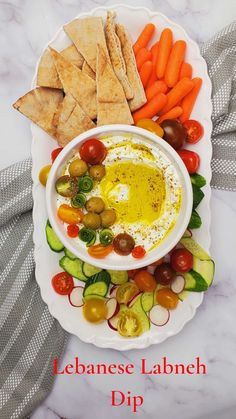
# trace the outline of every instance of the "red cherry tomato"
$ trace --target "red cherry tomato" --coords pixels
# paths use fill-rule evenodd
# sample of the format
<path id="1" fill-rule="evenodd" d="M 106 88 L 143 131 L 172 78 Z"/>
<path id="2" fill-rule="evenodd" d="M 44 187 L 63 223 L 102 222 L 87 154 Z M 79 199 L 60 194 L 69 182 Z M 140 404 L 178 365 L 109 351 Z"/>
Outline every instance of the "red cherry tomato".
<path id="1" fill-rule="evenodd" d="M 57 274 L 52 278 L 52 285 L 54 289 L 58 294 L 63 295 L 69 295 L 74 286 L 73 280 L 72 276 L 65 272 L 61 272 Z"/>
<path id="2" fill-rule="evenodd" d="M 130 254 L 134 248 L 135 244 L 133 237 L 126 233 L 120 233 L 115 237 L 113 241 L 114 251 L 118 254 L 122 256 L 125 256 Z"/>
<path id="3" fill-rule="evenodd" d="M 75 224 L 69 224 L 67 227 L 67 233 L 69 237 L 73 238 L 77 237 L 80 230 L 78 226 Z"/>
<path id="4" fill-rule="evenodd" d="M 135 246 L 132 251 L 132 256 L 135 258 L 139 259 L 144 257 L 146 253 L 145 249 L 143 248 L 145 247 L 138 245 L 140 246 Z"/>
<path id="5" fill-rule="evenodd" d="M 186 141 L 189 143 L 194 144 L 198 142 L 202 138 L 204 130 L 203 131 L 203 127 L 198 121 L 194 120 L 187 120 L 183 123 L 183 127 L 186 129 L 187 135 Z"/>
<path id="6" fill-rule="evenodd" d="M 183 273 L 187 272 L 192 269 L 193 265 L 193 256 L 188 250 L 183 248 L 178 248 L 180 249 L 176 249 L 171 253 L 170 262 L 173 269 L 178 272 Z"/>
<path id="7" fill-rule="evenodd" d="M 61 148 L 54 149 L 51 153 L 51 156 L 52 164 L 56 158 L 60 153 L 63 149 L 64 148 L 59 147 Z"/>
<path id="8" fill-rule="evenodd" d="M 200 162 L 200 158 L 198 154 L 195 152 L 189 150 L 184 149 L 177 151 L 177 152 L 183 161 L 190 175 L 196 173 L 199 167 Z"/>
<path id="9" fill-rule="evenodd" d="M 88 163 L 92 165 L 95 165 L 100 163 L 105 159 L 107 152 L 107 150 L 103 143 L 97 139 L 93 138 L 88 140 L 84 142 L 80 149 L 80 153 L 81 159 Z"/>

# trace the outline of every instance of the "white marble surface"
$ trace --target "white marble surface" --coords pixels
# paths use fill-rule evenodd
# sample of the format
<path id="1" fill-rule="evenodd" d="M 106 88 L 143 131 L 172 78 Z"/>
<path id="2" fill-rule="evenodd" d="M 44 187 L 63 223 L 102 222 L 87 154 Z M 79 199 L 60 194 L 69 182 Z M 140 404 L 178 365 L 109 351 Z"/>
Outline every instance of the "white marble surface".
<path id="1" fill-rule="evenodd" d="M 158 346 L 153 346 L 145 350 L 120 353 L 115 351 L 99 349 L 83 343 L 72 336 L 60 365 L 72 362 L 75 356 L 79 356 L 81 362 L 106 362 L 111 363 L 132 362 L 139 365 L 141 357 L 146 357 L 150 363 L 156 363 L 165 355 L 172 363 L 183 362 L 190 363 L 197 355 L 207 364 L 208 372 L 206 376 L 159 376 L 153 377 L 136 374 L 131 376 L 68 376 L 62 375 L 56 378 L 52 391 L 44 402 L 32 414 L 31 419 L 54 419 L 58 418 L 77 419 L 130 417 L 130 409 L 126 407 L 111 407 L 111 390 L 131 391 L 134 395 L 141 394 L 144 398 L 144 404 L 135 416 L 150 419 L 154 418 L 183 419 L 234 419 L 236 415 L 236 400 L 235 396 L 236 380 L 236 335 L 235 331 L 236 303 L 236 269 L 235 264 L 236 232 L 236 194 L 220 191 L 213 191 L 211 204 L 212 212 L 212 254 L 216 262 L 216 273 L 214 286 L 209 290 L 196 316 L 184 329 L 180 334 Z M 29 89 L 36 62 L 44 46 L 60 26 L 80 12 L 102 5 L 116 4 L 111 0 L 39 0 L 0 0 L 0 89 L 1 95 L 0 106 L 1 138 L 0 168 L 2 168 L 29 155 L 31 139 L 28 121 L 11 108 L 11 104 L 22 94 Z M 139 0 L 135 1 L 129 0 L 125 4 L 136 5 L 144 5 L 153 10 L 159 10 L 182 25 L 194 39 L 200 42 L 208 39 L 217 31 L 236 18 L 236 0 Z"/>

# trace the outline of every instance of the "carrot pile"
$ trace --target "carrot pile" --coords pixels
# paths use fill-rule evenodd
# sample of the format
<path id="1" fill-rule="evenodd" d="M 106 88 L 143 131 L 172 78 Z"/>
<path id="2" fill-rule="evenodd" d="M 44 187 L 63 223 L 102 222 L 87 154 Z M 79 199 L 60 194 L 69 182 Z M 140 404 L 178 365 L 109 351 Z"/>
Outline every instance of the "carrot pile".
<path id="1" fill-rule="evenodd" d="M 133 113 L 135 123 L 140 119 L 147 118 L 160 117 L 156 122 L 160 123 L 166 119 L 179 119 L 182 123 L 190 118 L 195 103 L 202 84 L 202 79 L 197 77 L 192 78 L 193 70 L 191 64 L 185 61 L 186 50 L 187 46 L 185 40 L 173 40 L 173 34 L 171 29 L 166 28 L 161 32 L 159 40 L 153 44 L 151 48 L 148 47 L 156 31 L 155 27 L 152 23 L 148 23 L 144 28 L 133 46 L 137 67 L 147 98 L 147 102 L 144 106 Z"/>

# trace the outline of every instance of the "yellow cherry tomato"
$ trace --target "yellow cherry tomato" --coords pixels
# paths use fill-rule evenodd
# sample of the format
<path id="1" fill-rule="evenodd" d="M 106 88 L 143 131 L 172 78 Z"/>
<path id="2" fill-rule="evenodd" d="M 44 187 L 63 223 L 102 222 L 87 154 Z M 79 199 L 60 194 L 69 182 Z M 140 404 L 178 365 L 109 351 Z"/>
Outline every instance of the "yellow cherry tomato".
<path id="1" fill-rule="evenodd" d="M 121 304 L 127 304 L 139 291 L 139 290 L 136 284 L 134 283 L 127 282 L 119 286 L 116 293 L 116 297 L 117 301 Z"/>
<path id="2" fill-rule="evenodd" d="M 157 303 L 164 307 L 168 309 L 174 309 L 177 307 L 179 299 L 178 298 L 177 294 L 174 293 L 171 289 L 167 288 L 163 288 L 156 292 L 156 299 Z"/>
<path id="3" fill-rule="evenodd" d="M 119 316 L 117 324 L 117 329 L 120 335 L 127 337 L 131 337 L 138 336 L 141 334 L 142 330 L 141 324 L 138 317 L 135 313 L 130 310 L 127 310 L 120 313 Z"/>
<path id="4" fill-rule="evenodd" d="M 105 300 L 94 297 L 95 298 L 90 298 L 86 300 L 83 306 L 83 313 L 86 320 L 92 323 L 97 323 L 102 321 L 105 319 L 107 312 L 107 308 L 105 302 Z"/>
<path id="5" fill-rule="evenodd" d="M 50 170 L 52 165 L 50 164 L 48 165 L 47 165 L 42 168 L 41 169 L 39 173 L 39 179 L 40 183 L 44 186 L 46 186 L 47 181 Z"/>
<path id="6" fill-rule="evenodd" d="M 58 209 L 57 214 L 61 221 L 62 221 L 69 224 L 76 224 L 80 223 L 83 217 L 83 213 L 81 209 L 73 208 L 70 206 L 66 204 L 61 204 L 59 208 Z"/>
<path id="7" fill-rule="evenodd" d="M 135 125 L 139 127 L 147 130 L 153 133 L 162 138 L 164 134 L 164 131 L 160 125 L 151 119 L 140 119 Z"/>

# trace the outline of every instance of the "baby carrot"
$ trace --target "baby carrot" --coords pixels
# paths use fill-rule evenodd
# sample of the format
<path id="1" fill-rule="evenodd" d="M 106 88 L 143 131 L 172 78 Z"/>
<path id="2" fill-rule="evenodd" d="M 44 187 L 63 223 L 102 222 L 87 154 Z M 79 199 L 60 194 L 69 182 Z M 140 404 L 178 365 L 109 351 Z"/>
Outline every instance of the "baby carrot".
<path id="1" fill-rule="evenodd" d="M 192 77 L 192 68 L 191 64 L 184 62 L 183 62 L 181 66 L 179 79 L 181 79 L 185 77 L 187 77 L 191 79 Z"/>
<path id="2" fill-rule="evenodd" d="M 184 59 L 186 47 L 186 42 L 182 40 L 180 40 L 175 42 L 172 48 L 167 64 L 164 78 L 166 83 L 168 87 L 174 87 L 178 81 L 180 72 L 180 69 Z"/>
<path id="3" fill-rule="evenodd" d="M 150 76 L 152 72 L 153 65 L 151 61 L 146 61 L 142 66 L 139 72 L 140 78 L 142 82 L 144 88 L 145 88 L 148 82 Z"/>
<path id="4" fill-rule="evenodd" d="M 182 107 L 178 106 L 176 106 L 169 111 L 158 119 L 157 123 L 159 124 L 163 121 L 167 119 L 177 119 L 182 113 L 183 112 Z"/>
<path id="5" fill-rule="evenodd" d="M 167 28 L 162 31 L 159 42 L 159 47 L 157 65 L 156 70 L 157 78 L 161 79 L 164 77 L 165 71 L 169 56 L 170 55 L 173 41 L 173 36 L 172 31 L 168 28 Z"/>
<path id="6" fill-rule="evenodd" d="M 148 82 L 147 87 L 150 87 L 157 79 L 156 72 L 157 58 L 158 52 L 158 48 L 159 42 L 157 42 L 152 46 L 151 50 L 151 54 L 152 56 L 151 60 L 153 64 L 153 67 L 151 75 Z"/>
<path id="7" fill-rule="evenodd" d="M 136 56 L 136 61 L 137 69 L 140 70 L 140 69 L 145 62 L 152 59 L 152 55 L 150 50 L 149 52 L 146 48 L 141 48 L 138 52 Z"/>
<path id="8" fill-rule="evenodd" d="M 146 90 L 145 91 L 146 97 L 148 101 L 154 96 L 158 93 L 160 92 L 162 93 L 166 93 L 167 91 L 167 87 L 164 81 L 160 80 L 157 80 L 159 81 L 155 81 L 149 88 L 148 86 Z"/>
<path id="9" fill-rule="evenodd" d="M 202 84 L 202 79 L 200 78 L 195 78 L 191 80 L 193 81 L 194 86 L 192 89 L 184 98 L 181 105 L 183 109 L 183 112 L 180 118 L 180 121 L 183 122 L 189 119 L 190 116 L 196 100 Z"/>
<path id="10" fill-rule="evenodd" d="M 136 111 L 132 114 L 134 121 L 134 123 L 136 123 L 141 119 L 154 117 L 165 105 L 167 100 L 166 95 L 162 93 L 158 93 L 146 104 L 138 110 Z"/>
<path id="11" fill-rule="evenodd" d="M 151 23 L 148 23 L 144 28 L 133 46 L 133 50 L 135 55 L 136 55 L 138 51 L 142 48 L 146 47 L 153 35 L 155 30 L 155 25 Z"/>
<path id="12" fill-rule="evenodd" d="M 161 112 L 161 116 L 168 112 L 170 110 L 174 107 L 192 90 L 194 86 L 194 82 L 187 78 L 182 78 L 167 94 L 167 102 L 164 108 L 163 108 Z"/>

